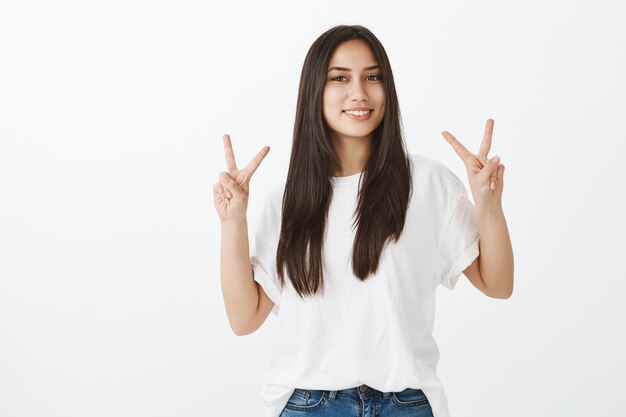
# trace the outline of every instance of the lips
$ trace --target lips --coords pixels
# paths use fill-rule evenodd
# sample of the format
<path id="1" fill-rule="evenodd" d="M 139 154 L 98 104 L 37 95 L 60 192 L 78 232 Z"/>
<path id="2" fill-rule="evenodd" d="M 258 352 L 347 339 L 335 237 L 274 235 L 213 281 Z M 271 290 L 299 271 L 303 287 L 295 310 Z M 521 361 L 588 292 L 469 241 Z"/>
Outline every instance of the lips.
<path id="1" fill-rule="evenodd" d="M 353 108 L 346 109 L 343 111 L 369 111 L 373 110 L 372 108 L 362 107 L 355 107 Z"/>
<path id="2" fill-rule="evenodd" d="M 363 120 L 367 120 L 370 118 L 373 111 L 374 110 L 368 110 L 370 111 L 366 114 L 362 115 L 357 115 L 351 114 L 344 110 L 343 113 L 349 118 L 354 120 L 358 120 L 362 121 Z"/>

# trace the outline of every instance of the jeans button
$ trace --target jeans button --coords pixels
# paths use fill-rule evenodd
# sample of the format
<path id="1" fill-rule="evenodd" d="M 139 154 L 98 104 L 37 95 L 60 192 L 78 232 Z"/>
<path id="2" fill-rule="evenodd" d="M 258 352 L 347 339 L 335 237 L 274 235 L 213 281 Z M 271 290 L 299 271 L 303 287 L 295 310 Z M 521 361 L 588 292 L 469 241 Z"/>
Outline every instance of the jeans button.
<path id="1" fill-rule="evenodd" d="M 360 392 L 365 392 L 368 388 L 368 386 L 364 384 L 359 387 Z"/>

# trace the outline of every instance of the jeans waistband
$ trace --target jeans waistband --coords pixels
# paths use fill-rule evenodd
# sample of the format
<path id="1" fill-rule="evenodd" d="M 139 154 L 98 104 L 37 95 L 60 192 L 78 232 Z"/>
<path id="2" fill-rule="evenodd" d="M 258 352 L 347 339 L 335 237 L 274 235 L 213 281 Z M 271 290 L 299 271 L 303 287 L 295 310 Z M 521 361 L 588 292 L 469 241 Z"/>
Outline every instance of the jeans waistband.
<path id="1" fill-rule="evenodd" d="M 338 392 L 339 393 L 346 394 L 355 397 L 363 397 L 380 396 L 384 399 L 389 398 L 391 392 L 383 392 L 379 391 L 372 387 L 362 384 L 361 386 L 355 387 L 339 390 L 330 390 L 328 397 L 331 401 L 335 399 Z"/>

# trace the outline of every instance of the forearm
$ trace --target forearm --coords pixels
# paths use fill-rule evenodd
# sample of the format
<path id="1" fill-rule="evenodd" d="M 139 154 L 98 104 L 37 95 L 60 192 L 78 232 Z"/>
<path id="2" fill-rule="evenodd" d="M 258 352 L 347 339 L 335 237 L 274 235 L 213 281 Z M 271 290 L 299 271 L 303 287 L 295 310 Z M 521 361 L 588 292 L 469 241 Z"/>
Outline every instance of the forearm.
<path id="1" fill-rule="evenodd" d="M 249 253 L 249 244 L 247 222 L 245 219 L 240 221 L 221 222 L 221 248 L 220 269 L 222 293 L 229 322 L 231 327 L 236 334 L 245 334 L 247 326 L 256 312 L 258 301 L 258 291 L 253 276 Z"/>
<path id="2" fill-rule="evenodd" d="M 512 294 L 514 281 L 514 260 L 511 241 L 501 203 L 476 207 L 476 215 L 480 237 L 480 249 L 479 264 L 481 275 L 485 284 L 491 293 L 503 298 L 508 298 Z"/>

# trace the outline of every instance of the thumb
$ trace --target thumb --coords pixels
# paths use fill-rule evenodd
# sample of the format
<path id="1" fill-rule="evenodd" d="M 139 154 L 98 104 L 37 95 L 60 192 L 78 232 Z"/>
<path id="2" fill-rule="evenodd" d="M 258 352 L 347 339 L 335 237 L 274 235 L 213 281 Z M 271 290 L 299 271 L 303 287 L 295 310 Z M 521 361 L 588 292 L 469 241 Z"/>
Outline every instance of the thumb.
<path id="1" fill-rule="evenodd" d="M 243 192 L 239 185 L 225 172 L 221 172 L 219 175 L 219 179 L 224 189 L 230 191 L 232 195 L 236 197 L 240 197 Z"/>
<path id="2" fill-rule="evenodd" d="M 500 159 L 499 156 L 494 156 L 494 157 L 487 160 L 482 169 L 480 174 L 483 180 L 486 181 L 495 173 L 498 167 Z"/>

